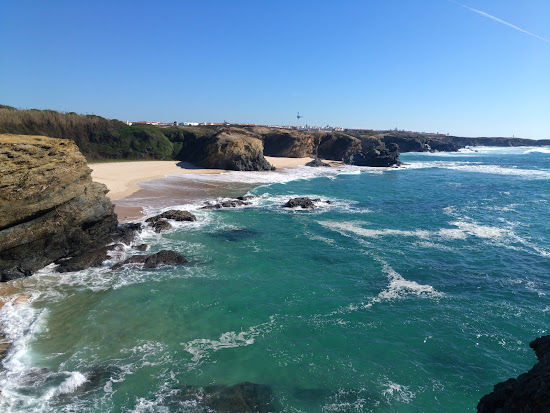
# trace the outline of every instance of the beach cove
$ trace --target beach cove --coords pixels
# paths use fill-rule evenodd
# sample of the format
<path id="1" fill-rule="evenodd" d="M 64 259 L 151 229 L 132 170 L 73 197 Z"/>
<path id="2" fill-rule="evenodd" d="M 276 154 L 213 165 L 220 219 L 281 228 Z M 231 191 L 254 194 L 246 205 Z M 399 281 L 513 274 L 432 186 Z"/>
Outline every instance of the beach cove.
<path id="1" fill-rule="evenodd" d="M 173 230 L 158 234 L 146 229 L 137 240 L 149 244 L 151 253 L 167 248 L 179 252 L 191 261 L 183 266 L 144 270 L 130 267 L 114 272 L 109 267 L 118 257 L 100 268 L 60 274 L 44 269 L 32 277 L 9 282 L 21 294 L 29 295 L 29 303 L 7 303 L 0 311 L 0 318 L 13 345 L 3 364 L 0 404 L 5 411 L 57 411 L 62 408 L 93 411 L 202 411 L 222 394 L 247 394 L 270 411 L 359 411 L 374 412 L 422 410 L 471 411 L 495 383 L 529 369 L 536 359 L 527 344 L 534 337 L 548 333 L 548 224 L 540 218 L 549 201 L 550 163 L 544 148 L 476 148 L 477 152 L 404 155 L 405 167 L 380 169 L 341 165 L 333 168 L 297 167 L 269 172 L 234 172 L 173 175 L 141 183 L 133 201 L 149 216 L 170 209 L 189 210 L 198 221 L 175 223 Z M 332 201 L 309 211 L 281 208 L 287 200 L 298 195 Z M 216 210 L 200 209 L 211 201 L 253 194 L 252 205 Z M 197 189 L 193 197 L 185 198 L 188 188 Z"/>

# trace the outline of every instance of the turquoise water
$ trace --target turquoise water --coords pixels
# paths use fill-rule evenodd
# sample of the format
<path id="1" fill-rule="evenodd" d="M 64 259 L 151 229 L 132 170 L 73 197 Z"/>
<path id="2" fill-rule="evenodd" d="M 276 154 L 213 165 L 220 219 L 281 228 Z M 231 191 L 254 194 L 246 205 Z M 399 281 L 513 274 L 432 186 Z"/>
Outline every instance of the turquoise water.
<path id="1" fill-rule="evenodd" d="M 103 268 L 59 275 L 47 268 L 35 277 L 17 282 L 17 288 L 32 295 L 30 305 L 5 305 L 0 312 L 5 333 L 15 341 L 0 374 L 0 407 L 5 411 L 134 411 L 139 412 L 206 411 L 200 401 L 207 385 L 232 385 L 246 381 L 270 386 L 276 410 L 291 412 L 474 412 L 478 401 L 495 383 L 528 370 L 537 360 L 527 343 L 548 331 L 550 312 L 548 281 L 550 277 L 550 150 L 527 148 L 480 148 L 455 154 L 404 154 L 405 168 L 384 170 L 350 167 L 330 171 L 304 168 L 276 173 L 242 173 L 194 178 L 250 187 L 250 193 L 259 196 L 250 207 L 231 210 L 199 211 L 199 205 L 185 207 L 197 214 L 198 222 L 180 224 L 174 231 L 160 235 L 146 232 L 142 237 L 153 252 L 168 248 L 183 253 L 191 264 L 146 271 L 129 268 L 115 273 Z M 293 196 L 307 196 L 333 201 L 312 211 L 282 209 L 280 205 Z M 196 397 L 182 397 L 181 388 L 191 388 Z M 170 177 L 170 184 L 190 177 Z"/>

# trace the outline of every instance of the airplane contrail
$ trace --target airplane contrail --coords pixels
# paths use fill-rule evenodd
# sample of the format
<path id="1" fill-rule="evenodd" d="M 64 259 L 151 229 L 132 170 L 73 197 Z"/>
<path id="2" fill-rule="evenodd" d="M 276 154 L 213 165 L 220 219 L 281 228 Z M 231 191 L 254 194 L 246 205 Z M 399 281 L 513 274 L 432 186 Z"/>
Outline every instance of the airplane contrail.
<path id="1" fill-rule="evenodd" d="M 547 39 L 536 34 L 530 32 L 512 24 L 494 16 L 482 11 L 468 6 L 453 0 L 447 0 L 450 2 L 467 9 L 473 12 L 481 15 L 495 21 L 500 23 L 526 34 L 541 40 L 549 44 L 550 44 L 550 40 Z"/>

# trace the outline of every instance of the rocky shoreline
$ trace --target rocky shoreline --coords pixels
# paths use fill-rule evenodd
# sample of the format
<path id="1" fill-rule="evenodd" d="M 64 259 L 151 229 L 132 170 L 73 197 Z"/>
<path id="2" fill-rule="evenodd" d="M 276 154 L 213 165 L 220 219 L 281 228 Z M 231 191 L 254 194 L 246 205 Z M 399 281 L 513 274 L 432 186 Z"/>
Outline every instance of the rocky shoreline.
<path id="1" fill-rule="evenodd" d="M 0 144 L 0 281 L 8 281 L 28 276 L 54 262 L 58 272 L 75 271 L 101 265 L 110 258 L 110 251 L 124 248 L 123 244 L 141 252 L 149 248 L 144 244 L 135 244 L 136 235 L 143 229 L 140 223 L 119 224 L 111 203 L 106 196 L 107 189 L 104 185 L 93 182 L 86 161 L 73 141 L 37 136 L 1 135 Z M 244 144 L 227 132 L 223 137 L 226 146 L 217 146 L 206 162 L 221 168 L 272 169 L 263 156 L 263 152 L 299 155 L 315 154 L 331 160 L 328 154 L 352 164 L 375 166 L 399 165 L 399 151 L 456 150 L 460 145 L 459 141 L 446 140 L 434 141 L 389 139 L 382 145 L 369 146 L 359 139 L 341 134 L 328 134 L 316 140 L 304 135 L 288 133 L 286 137 L 268 135 L 259 145 L 249 136 Z M 500 411 L 542 411 L 541 406 L 549 406 L 550 382 L 550 335 L 531 342 L 539 361 L 528 373 L 496 385 L 493 393 L 484 397 L 478 406 L 479 412 Z M 150 269 L 163 265 L 183 265 L 189 261 L 175 251 L 163 250 L 153 254 L 134 254 L 113 266 L 113 272 L 128 266 Z M 169 210 L 149 218 L 145 222 L 158 233 L 172 229 L 171 221 L 195 221 L 196 217 L 187 211 Z M 207 204 L 203 208 L 212 210 L 249 206 L 253 197 L 245 196 Z M 281 207 L 310 210 L 330 201 L 304 197 L 291 199 Z M 0 355 L 8 349 L 10 343 L 0 335 Z M 324 167 L 328 165 L 316 158 L 309 166 Z M 250 158 L 239 152 L 252 150 L 255 155 Z M 224 160 L 229 152 L 235 161 L 231 164 Z M 25 296 L 17 301 L 24 304 Z"/>

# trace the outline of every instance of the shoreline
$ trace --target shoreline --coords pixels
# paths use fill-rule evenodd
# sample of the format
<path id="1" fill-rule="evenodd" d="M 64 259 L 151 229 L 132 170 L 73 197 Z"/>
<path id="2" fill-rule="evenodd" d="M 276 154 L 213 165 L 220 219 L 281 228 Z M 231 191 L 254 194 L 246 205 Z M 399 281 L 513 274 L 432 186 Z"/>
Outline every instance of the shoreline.
<path id="1" fill-rule="evenodd" d="M 168 195 L 168 189 L 162 189 L 150 181 L 157 180 L 167 180 L 168 176 L 189 175 L 217 175 L 233 171 L 228 170 L 201 168 L 190 163 L 177 161 L 132 161 L 130 162 L 113 162 L 89 163 L 88 167 L 92 169 L 92 179 L 96 182 L 105 184 L 109 190 L 107 196 L 115 206 L 115 212 L 121 222 L 126 222 L 136 220 L 145 216 L 143 209 L 148 206 L 146 200 L 162 198 Z M 206 197 L 221 196 L 225 193 L 230 192 L 228 185 L 222 182 L 214 184 L 198 180 L 191 179 L 185 186 L 172 187 L 170 193 L 183 205 Z M 279 170 L 300 167 L 314 159 L 309 157 L 300 158 L 270 157 L 265 156 L 266 160 Z M 342 164 L 338 161 L 326 161 L 333 166 Z M 267 174 L 274 173 L 276 171 L 262 171 Z"/>

